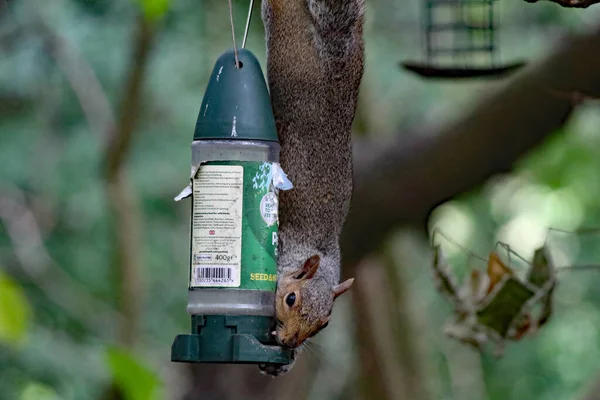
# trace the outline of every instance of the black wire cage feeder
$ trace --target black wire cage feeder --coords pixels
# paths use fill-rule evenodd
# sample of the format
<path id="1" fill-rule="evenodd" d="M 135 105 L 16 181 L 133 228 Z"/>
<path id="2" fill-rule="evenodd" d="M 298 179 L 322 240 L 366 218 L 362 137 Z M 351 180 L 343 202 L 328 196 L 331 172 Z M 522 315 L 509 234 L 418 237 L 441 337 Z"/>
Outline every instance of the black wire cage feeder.
<path id="1" fill-rule="evenodd" d="M 496 0 L 423 0 L 424 4 L 425 21 L 422 25 L 424 30 L 423 51 L 425 60 L 421 62 L 401 62 L 404 68 L 423 77 L 452 79 L 486 77 L 501 77 L 513 72 L 524 65 L 524 60 L 507 64 L 500 64 L 496 40 L 498 28 L 495 18 L 494 11 Z"/>

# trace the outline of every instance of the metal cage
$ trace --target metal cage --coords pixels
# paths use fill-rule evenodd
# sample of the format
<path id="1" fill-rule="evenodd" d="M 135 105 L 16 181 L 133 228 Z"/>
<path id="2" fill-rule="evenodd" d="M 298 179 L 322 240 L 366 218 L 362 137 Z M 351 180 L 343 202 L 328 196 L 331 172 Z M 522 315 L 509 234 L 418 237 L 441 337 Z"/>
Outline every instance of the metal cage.
<path id="1" fill-rule="evenodd" d="M 464 78 L 502 76 L 511 72 L 524 65 L 524 61 L 505 65 L 500 65 L 496 40 L 496 33 L 498 28 L 494 13 L 496 0 L 424 0 L 424 11 L 425 19 L 423 25 L 424 37 L 423 44 L 424 62 L 403 62 L 401 66 L 424 77 L 437 78 Z"/>

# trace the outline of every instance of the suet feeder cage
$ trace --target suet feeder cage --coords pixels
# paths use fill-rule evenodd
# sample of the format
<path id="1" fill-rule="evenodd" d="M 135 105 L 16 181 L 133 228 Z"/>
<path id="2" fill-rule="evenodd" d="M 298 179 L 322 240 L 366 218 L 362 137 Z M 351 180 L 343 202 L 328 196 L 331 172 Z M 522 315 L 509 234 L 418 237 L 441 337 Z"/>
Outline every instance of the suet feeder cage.
<path id="1" fill-rule="evenodd" d="M 440 78 L 453 79 L 487 77 L 498 77 L 505 76 L 526 64 L 522 61 L 509 64 L 500 64 L 498 55 L 497 36 L 498 29 L 494 11 L 496 0 L 424 0 L 424 14 L 425 18 L 422 25 L 424 32 L 423 48 L 424 62 L 401 62 L 404 68 L 426 78 Z"/>

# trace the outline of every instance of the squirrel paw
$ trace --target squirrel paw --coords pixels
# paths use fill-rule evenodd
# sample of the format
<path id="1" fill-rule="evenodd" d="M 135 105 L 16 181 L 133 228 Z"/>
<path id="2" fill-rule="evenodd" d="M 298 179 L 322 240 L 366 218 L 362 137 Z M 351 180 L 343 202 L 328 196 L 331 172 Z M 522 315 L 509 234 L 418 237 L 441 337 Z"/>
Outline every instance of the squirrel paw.
<path id="1" fill-rule="evenodd" d="M 274 378 L 285 374 L 291 370 L 294 365 L 296 360 L 295 357 L 297 352 L 293 351 L 292 354 L 292 359 L 290 363 L 286 365 L 276 364 L 259 364 L 259 368 L 261 372 L 261 374 L 266 375 L 272 376 Z"/>

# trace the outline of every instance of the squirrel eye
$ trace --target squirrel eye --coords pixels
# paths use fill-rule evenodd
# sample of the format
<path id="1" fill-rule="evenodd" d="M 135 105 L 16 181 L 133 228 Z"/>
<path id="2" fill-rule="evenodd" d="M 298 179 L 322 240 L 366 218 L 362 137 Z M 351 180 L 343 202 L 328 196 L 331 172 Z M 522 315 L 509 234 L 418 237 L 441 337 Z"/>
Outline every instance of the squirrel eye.
<path id="1" fill-rule="evenodd" d="M 296 298 L 296 294 L 293 292 L 289 294 L 288 295 L 285 300 L 286 304 L 290 307 L 294 305 Z"/>

